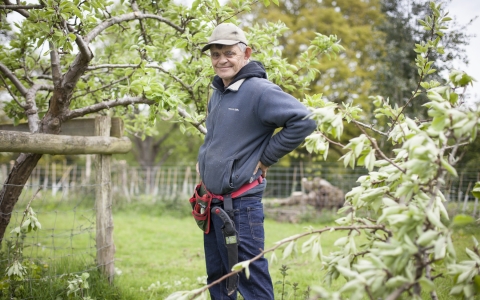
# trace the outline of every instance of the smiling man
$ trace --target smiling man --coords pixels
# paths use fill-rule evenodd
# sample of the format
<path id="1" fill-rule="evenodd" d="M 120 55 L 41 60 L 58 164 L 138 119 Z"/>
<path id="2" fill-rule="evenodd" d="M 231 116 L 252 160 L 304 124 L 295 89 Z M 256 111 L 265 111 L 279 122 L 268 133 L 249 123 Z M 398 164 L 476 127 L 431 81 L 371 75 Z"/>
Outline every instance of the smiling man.
<path id="1" fill-rule="evenodd" d="M 252 51 L 243 31 L 233 24 L 223 23 L 216 27 L 202 51 L 210 50 L 211 61 L 216 75 L 213 80 L 213 93 L 208 105 L 208 116 L 206 121 L 207 133 L 198 154 L 197 171 L 200 175 L 205 192 L 213 197 L 212 204 L 213 208 L 208 233 L 204 233 L 204 245 L 208 285 L 230 272 L 232 267 L 236 262 L 249 260 L 260 254 L 264 247 L 264 217 L 262 199 L 268 168 L 297 147 L 316 127 L 315 121 L 307 118 L 309 112 L 304 105 L 268 80 L 263 65 L 257 61 L 250 61 Z M 246 277 L 244 272 L 238 276 L 231 276 L 228 280 L 212 286 L 209 290 L 212 299 L 237 299 L 236 285 L 245 300 L 267 300 L 274 299 L 273 287 L 268 268 L 268 261 L 263 257 L 249 264 L 250 277 Z M 233 226 L 235 234 L 228 234 L 228 226 Z M 277 134 L 273 135 L 277 128 L 283 128 Z"/>

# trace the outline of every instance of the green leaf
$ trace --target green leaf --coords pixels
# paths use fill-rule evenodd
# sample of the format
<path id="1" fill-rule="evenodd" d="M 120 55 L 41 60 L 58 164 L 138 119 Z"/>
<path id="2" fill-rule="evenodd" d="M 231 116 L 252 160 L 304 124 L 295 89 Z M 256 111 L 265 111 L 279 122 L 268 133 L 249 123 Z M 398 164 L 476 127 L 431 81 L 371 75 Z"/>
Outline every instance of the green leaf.
<path id="1" fill-rule="evenodd" d="M 467 255 L 473 260 L 474 260 L 477 265 L 480 264 L 480 258 L 476 253 L 471 250 L 467 248 L 466 251 Z"/>
<path id="2" fill-rule="evenodd" d="M 445 170 L 455 177 L 459 177 L 458 176 L 456 169 L 449 164 L 443 157 L 440 158 L 442 166 L 446 169 Z"/>
<path id="3" fill-rule="evenodd" d="M 357 278 L 359 275 L 359 273 L 348 268 L 347 268 L 337 265 L 336 268 L 342 275 L 348 279 L 351 278 Z"/>
<path id="4" fill-rule="evenodd" d="M 426 246 L 438 236 L 439 232 L 433 230 L 429 230 L 421 234 L 417 240 L 417 243 L 421 246 Z"/>
<path id="5" fill-rule="evenodd" d="M 428 220 L 435 226 L 436 226 L 441 229 L 444 229 L 445 227 L 438 217 L 433 211 L 428 209 L 426 212 Z"/>
<path id="6" fill-rule="evenodd" d="M 295 242 L 293 241 L 289 243 L 284 250 L 283 254 L 283 258 L 281 259 L 286 259 L 288 257 L 292 254 L 294 250 Z"/>
<path id="7" fill-rule="evenodd" d="M 474 188 L 472 190 L 472 194 L 475 198 L 480 199 L 480 182 L 476 182 Z"/>
<path id="8" fill-rule="evenodd" d="M 456 226 L 461 227 L 471 224 L 475 222 L 475 220 L 472 216 L 468 215 L 459 214 L 454 217 L 452 221 L 452 226 Z"/>
<path id="9" fill-rule="evenodd" d="M 16 233 L 17 235 L 20 234 L 21 230 L 21 228 L 19 227 L 14 228 L 11 232 L 12 233 Z"/>
<path id="10" fill-rule="evenodd" d="M 444 258 L 446 253 L 446 243 L 445 237 L 442 236 L 438 238 L 439 239 L 435 242 L 434 249 L 434 257 L 436 260 Z"/>
<path id="11" fill-rule="evenodd" d="M 396 276 L 391 278 L 387 281 L 385 286 L 389 288 L 397 288 L 409 282 L 408 279 L 402 276 Z"/>
<path id="12" fill-rule="evenodd" d="M 422 292 L 428 293 L 434 290 L 435 289 L 435 285 L 434 285 L 433 281 L 430 280 L 425 277 L 421 277 L 423 278 L 420 278 L 419 282 L 422 288 Z"/>
<path id="13" fill-rule="evenodd" d="M 270 258 L 270 263 L 271 265 L 275 264 L 278 260 L 275 252 L 272 252 Z"/>

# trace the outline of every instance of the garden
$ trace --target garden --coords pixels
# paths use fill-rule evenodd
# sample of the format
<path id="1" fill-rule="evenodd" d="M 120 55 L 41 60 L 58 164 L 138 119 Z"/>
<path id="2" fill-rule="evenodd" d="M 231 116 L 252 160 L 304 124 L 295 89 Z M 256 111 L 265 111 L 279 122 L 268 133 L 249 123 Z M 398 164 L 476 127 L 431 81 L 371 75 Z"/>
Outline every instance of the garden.
<path id="1" fill-rule="evenodd" d="M 264 209 L 281 205 L 282 198 L 295 196 L 305 213 L 291 222 L 281 222 L 266 212 L 266 248 L 262 252 L 269 260 L 277 299 L 451 299 L 476 299 L 480 289 L 480 252 L 478 248 L 478 201 L 480 194 L 478 167 L 480 115 L 479 104 L 467 92 L 476 79 L 450 66 L 453 59 L 462 59 L 461 48 L 469 39 L 440 3 L 416 1 L 306 1 L 233 1 L 224 4 L 217 1 L 193 1 L 189 6 L 167 1 L 74 1 L 52 0 L 32 4 L 6 1 L 0 7 L 0 36 L 7 42 L 0 45 L 1 109 L 0 148 L 2 154 L 0 202 L 0 266 L 5 270 L 0 279 L 0 295 L 5 299 L 208 299 L 203 261 L 202 234 L 193 221 L 187 199 L 199 177 L 194 170 L 195 152 L 206 131 L 207 106 L 213 72 L 209 57 L 200 51 L 214 25 L 227 22 L 248 24 L 248 36 L 254 57 L 264 64 L 270 80 L 305 104 L 318 127 L 301 146 L 277 164 L 290 169 L 283 177 L 269 173 L 273 181 L 264 197 Z M 341 188 L 343 205 L 320 207 L 328 193 L 313 194 L 306 187 L 324 179 Z M 227 276 L 248 272 L 253 258 L 236 264 Z M 165 168 L 164 159 L 179 165 L 186 162 L 189 166 L 181 176 L 178 168 Z M 335 163 L 344 171 L 327 171 L 322 162 Z M 65 155 L 62 172 L 49 163 L 62 160 L 55 155 Z M 81 121 L 81 134 L 69 124 Z M 22 20 L 2 22 L 13 15 Z M 85 169 L 74 163 L 85 159 Z M 93 153 L 95 170 L 91 170 L 90 158 Z M 171 144 L 161 144 L 173 135 Z M 132 171 L 129 164 L 142 166 Z M 90 135 L 84 134 L 88 122 Z"/>

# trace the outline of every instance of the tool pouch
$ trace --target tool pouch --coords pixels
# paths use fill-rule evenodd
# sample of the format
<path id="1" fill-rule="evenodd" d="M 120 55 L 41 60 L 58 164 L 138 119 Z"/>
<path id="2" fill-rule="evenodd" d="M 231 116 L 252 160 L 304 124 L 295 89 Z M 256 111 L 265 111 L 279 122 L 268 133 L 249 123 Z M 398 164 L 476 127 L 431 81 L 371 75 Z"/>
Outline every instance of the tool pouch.
<path id="1" fill-rule="evenodd" d="M 210 228 L 210 213 L 212 198 L 212 194 L 206 190 L 202 184 L 199 184 L 195 187 L 194 194 L 189 201 L 192 207 L 192 214 L 196 222 L 198 227 L 208 235 Z"/>

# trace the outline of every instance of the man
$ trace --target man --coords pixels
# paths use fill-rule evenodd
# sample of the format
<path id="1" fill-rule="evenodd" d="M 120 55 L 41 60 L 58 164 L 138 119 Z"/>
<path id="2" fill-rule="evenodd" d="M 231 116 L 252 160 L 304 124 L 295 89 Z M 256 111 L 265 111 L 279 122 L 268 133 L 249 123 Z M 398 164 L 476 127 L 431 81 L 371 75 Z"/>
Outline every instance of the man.
<path id="1" fill-rule="evenodd" d="M 238 262 L 252 259 L 264 249 L 264 236 L 262 195 L 266 185 L 266 177 L 268 168 L 282 157 L 296 148 L 316 127 L 315 121 L 307 118 L 309 112 L 304 105 L 291 96 L 285 93 L 276 85 L 268 81 L 264 67 L 260 62 L 250 61 L 252 51 L 243 31 L 233 24 L 223 23 L 216 27 L 202 51 L 210 50 L 211 61 L 216 75 L 212 83 L 214 91 L 208 104 L 208 116 L 206 121 L 207 133 L 203 144 L 199 150 L 197 168 L 205 188 L 213 194 L 225 196 L 224 202 L 214 199 L 213 203 L 228 212 L 227 198 L 233 206 L 230 210 L 238 238 Z M 225 225 L 224 220 L 212 213 L 210 231 L 204 235 L 204 246 L 207 272 L 209 284 L 230 272 L 229 260 L 231 256 L 222 230 Z M 268 268 L 268 262 L 264 257 L 249 264 L 250 277 L 246 279 L 245 272 L 241 273 L 238 280 L 238 290 L 246 300 L 265 300 L 274 299 L 273 287 Z M 236 290 L 227 281 L 212 286 L 209 290 L 212 299 L 237 299 Z M 274 135 L 277 128 L 283 129 Z"/>

